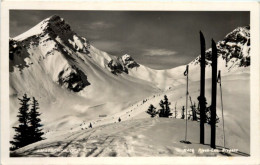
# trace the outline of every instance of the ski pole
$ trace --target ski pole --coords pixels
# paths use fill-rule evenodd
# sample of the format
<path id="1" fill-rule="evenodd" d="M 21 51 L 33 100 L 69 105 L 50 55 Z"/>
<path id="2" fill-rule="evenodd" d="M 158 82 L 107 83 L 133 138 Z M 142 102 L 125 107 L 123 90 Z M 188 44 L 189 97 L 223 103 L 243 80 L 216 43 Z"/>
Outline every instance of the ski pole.
<path id="1" fill-rule="evenodd" d="M 225 149 L 225 135 L 224 124 L 224 120 L 223 105 L 222 91 L 221 78 L 221 71 L 219 70 L 218 78 L 218 82 L 220 86 L 220 95 L 221 93 L 220 97 L 221 95 L 221 100 L 222 114 L 223 128 L 223 135 L 224 147 Z"/>

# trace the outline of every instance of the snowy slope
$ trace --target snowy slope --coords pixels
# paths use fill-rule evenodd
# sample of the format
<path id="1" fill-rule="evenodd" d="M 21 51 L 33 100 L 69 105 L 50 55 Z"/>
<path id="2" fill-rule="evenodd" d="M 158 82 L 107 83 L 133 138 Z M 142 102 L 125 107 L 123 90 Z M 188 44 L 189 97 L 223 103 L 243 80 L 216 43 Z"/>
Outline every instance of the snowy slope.
<path id="1" fill-rule="evenodd" d="M 234 30 L 228 34 L 226 36 L 222 41 L 217 42 L 218 56 L 218 69 L 221 70 L 223 75 L 227 75 L 231 74 L 235 72 L 240 72 L 247 71 L 250 66 L 250 29 L 249 25 L 244 27 L 239 27 Z M 183 84 L 185 81 L 183 74 L 187 66 L 180 66 L 175 68 L 164 70 L 155 70 L 142 65 L 139 66 L 133 69 L 129 70 L 129 75 L 145 80 L 155 83 L 159 88 L 164 89 L 168 89 L 171 87 L 177 86 Z M 201 56 L 199 56 L 189 63 L 189 72 L 190 80 L 194 81 L 198 81 L 200 78 L 200 73 L 197 71 L 200 69 L 200 65 L 199 61 Z M 206 50 L 206 78 L 211 78 L 211 49 Z"/>
<path id="2" fill-rule="evenodd" d="M 193 121 L 188 121 L 188 134 L 187 139 L 193 144 L 184 144 L 179 142 L 184 139 L 185 129 L 185 120 L 179 119 L 181 114 L 181 107 L 185 105 L 185 85 L 176 88 L 150 96 L 130 106 L 123 111 L 109 116 L 86 121 L 72 127 L 72 128 L 61 131 L 51 131 L 45 134 L 46 140 L 41 141 L 27 146 L 12 153 L 17 156 L 74 156 L 140 156 L 224 156 L 220 153 L 204 152 L 199 152 L 199 149 L 210 149 L 209 145 L 199 145 L 199 122 Z M 230 76 L 224 76 L 222 84 L 223 89 L 224 105 L 225 128 L 226 134 L 226 149 L 238 149 L 239 152 L 229 153 L 234 156 L 249 156 L 250 154 L 250 96 L 249 73 L 237 73 Z M 158 108 L 158 104 L 165 94 L 168 96 L 170 102 L 172 103 L 170 107 L 173 111 L 176 103 L 177 114 L 177 119 L 171 118 L 152 118 L 145 112 L 151 103 Z M 220 118 L 220 123 L 217 124 L 217 148 L 220 152 L 223 148 L 223 141 L 221 107 L 220 96 L 218 91 L 217 114 Z M 199 82 L 192 82 L 189 89 L 192 101 L 198 104 L 196 99 L 199 94 Z M 205 124 L 205 143 L 210 144 L 210 128 L 208 124 Z M 209 105 L 210 103 L 210 79 L 206 81 L 206 97 Z M 89 123 L 92 123 L 93 129 L 89 128 Z M 194 151 L 185 151 L 185 149 L 194 149 Z M 119 116 L 122 120 L 119 124 L 118 120 Z"/>
<path id="3" fill-rule="evenodd" d="M 246 72 L 237 72 L 227 76 L 222 76 L 222 82 L 224 113 L 225 124 L 226 138 L 226 146 L 230 148 L 238 148 L 239 150 L 248 154 L 250 153 L 250 74 L 249 70 Z M 176 88 L 174 87 L 169 90 L 151 96 L 144 99 L 148 101 L 143 102 L 143 100 L 129 108 L 119 114 L 116 118 L 120 117 L 123 121 L 141 118 L 151 118 L 146 112 L 150 104 L 153 104 L 158 110 L 160 100 L 162 100 L 164 95 L 167 95 L 171 103 L 170 107 L 172 111 L 174 118 L 174 110 L 176 105 L 177 114 L 177 118 L 181 118 L 181 112 L 182 106 L 185 106 L 186 102 L 186 85 L 181 85 Z M 217 124 L 218 128 L 217 135 L 218 139 L 216 145 L 223 146 L 222 120 L 221 111 L 220 89 L 218 84 L 217 93 L 217 114 L 221 121 Z M 189 93 L 192 99 L 192 102 L 198 105 L 197 97 L 199 96 L 199 82 L 190 82 L 189 89 Z M 206 81 L 206 96 L 208 107 L 211 103 L 211 78 Z M 189 107 L 191 105 L 189 100 L 188 105 Z M 189 108 L 189 114 L 191 108 Z"/>
<path id="4" fill-rule="evenodd" d="M 102 157 L 123 157 L 156 156 L 226 156 L 220 153 L 223 149 L 222 147 L 217 147 L 218 152 L 208 152 L 211 149 L 209 145 L 203 145 L 199 144 L 199 123 L 195 122 L 188 122 L 189 135 L 188 140 L 193 144 L 184 144 L 179 141 L 184 140 L 185 127 L 183 127 L 185 121 L 180 119 L 154 118 L 156 119 L 146 119 L 132 120 L 101 126 L 95 128 L 69 132 L 62 134 L 57 138 L 52 138 L 32 144 L 17 150 L 11 153 L 11 156 L 38 157 Z M 226 153 L 228 149 L 231 156 L 250 156 L 247 154 L 239 151 L 235 152 L 226 147 Z M 210 128 L 207 124 L 205 128 L 206 135 L 205 140 L 207 144 L 211 141 L 209 136 Z"/>
<path id="5" fill-rule="evenodd" d="M 232 75 L 224 76 L 222 78 L 222 86 L 223 98 L 226 139 L 226 147 L 238 149 L 242 153 L 250 154 L 250 83 L 249 78 L 251 73 L 239 72 Z M 118 123 L 118 117 L 123 121 L 136 122 L 135 120 L 139 119 L 152 120 L 146 112 L 150 104 L 153 104 L 158 110 L 160 100 L 162 100 L 164 95 L 167 95 L 171 103 L 170 107 L 173 115 L 176 104 L 177 118 L 180 119 L 182 106 L 185 106 L 185 101 L 186 85 L 182 85 L 175 88 L 149 96 L 130 106 L 118 113 L 105 117 L 96 118 L 95 120 L 86 121 L 72 127 L 72 129 L 59 132 L 52 131 L 47 133 L 45 137 L 49 138 L 54 137 L 60 134 L 65 134 L 69 131 L 78 131 L 88 129 L 89 123 L 92 123 L 93 127 L 94 128 L 111 124 Z M 217 108 L 217 114 L 220 119 L 217 125 L 217 140 L 216 144 L 219 146 L 223 146 L 223 140 L 221 108 L 220 94 L 218 85 Z M 199 96 L 199 82 L 190 82 L 189 88 L 189 92 L 192 99 L 192 102 L 198 105 L 197 97 Z M 211 104 L 211 81 L 209 78 L 206 82 L 206 95 L 208 106 Z M 188 132 L 188 139 L 193 138 L 190 134 L 198 133 L 200 129 L 196 128 L 195 130 L 191 128 L 197 122 L 190 122 Z M 159 135 L 168 134 L 164 136 L 178 136 L 182 137 L 183 134 L 179 132 L 171 132 L 165 131 Z M 171 125 L 173 128 L 186 126 L 183 119 L 183 126 L 177 126 Z M 141 151 L 137 148 L 135 152 Z M 207 136 L 209 136 L 209 132 L 206 132 Z M 190 107 L 187 111 L 190 113 Z M 174 120 L 174 116 L 170 120 Z M 209 124 L 205 124 L 207 128 Z M 188 105 L 190 106 L 190 100 Z M 200 136 L 196 136 L 197 139 Z"/>
<path id="6" fill-rule="evenodd" d="M 86 119 L 94 118 L 102 114 L 110 114 L 120 111 L 123 107 L 159 90 L 158 88 L 147 82 L 124 74 L 118 75 L 111 74 L 109 70 L 102 68 L 99 64 L 107 62 L 106 58 L 114 58 L 114 57 L 89 45 L 86 39 L 79 36 L 71 30 L 69 25 L 65 23 L 63 19 L 57 16 L 53 16 L 46 19 L 35 27 L 21 35 L 10 40 L 10 104 L 11 122 L 13 126 L 17 120 L 16 116 L 19 107 L 18 100 L 25 92 L 30 97 L 34 96 L 39 102 L 45 128 L 61 128 L 72 123 L 78 123 Z M 98 65 L 96 61 L 100 61 Z"/>

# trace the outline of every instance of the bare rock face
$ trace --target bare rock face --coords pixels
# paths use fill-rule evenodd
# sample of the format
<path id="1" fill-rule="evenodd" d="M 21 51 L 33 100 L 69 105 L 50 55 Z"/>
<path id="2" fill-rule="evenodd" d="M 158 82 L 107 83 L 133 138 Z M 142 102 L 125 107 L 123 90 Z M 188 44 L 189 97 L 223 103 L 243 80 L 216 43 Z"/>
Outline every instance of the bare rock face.
<path id="1" fill-rule="evenodd" d="M 242 67 L 246 67 L 250 66 L 250 26 L 245 26 L 247 27 L 241 27 L 236 29 L 227 35 L 221 43 L 220 41 L 219 48 L 220 46 L 219 52 L 220 54 L 224 54 L 224 57 L 226 57 L 226 61 L 231 63 L 232 59 L 236 59 L 239 60 L 239 66 Z"/>
<path id="2" fill-rule="evenodd" d="M 87 79 L 87 76 L 80 70 L 74 66 L 70 67 L 69 67 L 64 70 L 61 71 L 58 76 L 58 83 L 62 86 L 74 92 L 78 92 L 82 90 L 82 89 L 90 84 Z"/>
<path id="3" fill-rule="evenodd" d="M 29 57 L 29 53 L 24 50 L 21 44 L 21 43 L 11 39 L 9 41 L 9 71 L 12 72 L 13 72 L 13 66 L 15 66 L 21 70 L 25 67 L 28 67 L 28 65 L 27 65 L 25 60 L 24 59 L 28 57 Z"/>
<path id="4" fill-rule="evenodd" d="M 61 17 L 55 15 L 46 20 L 47 24 L 43 29 L 44 32 L 49 34 L 53 39 L 60 39 L 63 43 L 64 44 L 69 47 L 73 50 L 79 52 L 85 53 L 89 53 L 88 48 L 90 47 L 90 43 L 89 42 L 86 38 L 78 36 L 73 30 L 72 32 L 70 25 L 65 22 Z"/>
<path id="5" fill-rule="evenodd" d="M 250 26 L 244 26 L 246 27 L 241 27 L 237 28 L 230 33 L 225 36 L 224 40 L 220 41 L 217 43 L 218 55 L 220 57 L 224 60 L 226 61 L 226 67 L 230 67 L 231 68 L 236 66 L 237 67 L 246 67 L 250 66 Z M 211 60 L 212 52 L 209 48 L 206 52 L 206 64 L 211 64 Z M 200 56 L 193 61 L 195 64 L 199 64 L 200 60 Z"/>
<path id="6" fill-rule="evenodd" d="M 127 68 L 123 67 L 125 66 L 121 64 L 123 63 L 121 63 L 117 60 L 113 60 L 113 59 L 107 64 L 110 69 L 111 73 L 116 74 L 114 75 L 120 74 L 124 72 L 124 73 L 128 73 L 128 72 Z"/>
<path id="7" fill-rule="evenodd" d="M 135 61 L 134 60 L 130 55 L 126 54 L 121 57 L 121 58 L 124 66 L 130 69 L 131 69 L 135 67 L 139 67 L 140 65 Z"/>
<path id="8" fill-rule="evenodd" d="M 130 55 L 126 54 L 124 55 L 120 57 L 119 57 L 115 60 L 112 59 L 108 64 L 109 69 L 110 67 L 111 73 L 112 73 L 116 75 L 119 74 L 124 73 L 128 74 L 128 70 L 131 69 L 136 68 L 134 67 L 139 67 L 140 65 L 136 62 L 134 60 Z"/>

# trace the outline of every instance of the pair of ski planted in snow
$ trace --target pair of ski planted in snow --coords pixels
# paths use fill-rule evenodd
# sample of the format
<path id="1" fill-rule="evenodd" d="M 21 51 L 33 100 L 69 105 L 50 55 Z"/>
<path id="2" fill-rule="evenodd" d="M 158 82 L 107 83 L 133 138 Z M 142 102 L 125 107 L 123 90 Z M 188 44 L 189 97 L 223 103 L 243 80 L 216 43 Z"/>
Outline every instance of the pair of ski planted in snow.
<path id="1" fill-rule="evenodd" d="M 211 138 L 210 145 L 212 148 L 216 148 L 216 113 L 217 91 L 217 83 L 220 83 L 221 100 L 222 110 L 223 127 L 224 145 L 225 148 L 225 137 L 224 126 L 223 105 L 222 95 L 221 80 L 221 71 L 217 76 L 217 60 L 218 58 L 217 53 L 217 49 L 215 41 L 212 38 L 212 57 L 211 55 L 212 61 L 212 85 L 211 100 L 211 104 L 210 108 L 211 112 Z M 205 140 L 204 136 L 205 132 L 204 126 L 206 119 L 206 113 L 205 115 L 206 108 L 205 87 L 205 66 L 206 68 L 205 53 L 206 49 L 205 44 L 205 39 L 201 31 L 200 33 L 201 57 L 200 61 L 201 71 L 200 76 L 201 74 L 200 81 L 200 96 L 198 97 L 200 108 L 200 142 L 201 144 L 205 144 Z M 185 70 L 184 75 L 187 76 L 186 97 L 186 123 L 185 136 L 185 140 L 181 142 L 189 144 L 191 143 L 187 140 L 187 118 L 188 96 L 189 95 L 188 88 L 188 79 L 189 65 L 187 65 Z"/>

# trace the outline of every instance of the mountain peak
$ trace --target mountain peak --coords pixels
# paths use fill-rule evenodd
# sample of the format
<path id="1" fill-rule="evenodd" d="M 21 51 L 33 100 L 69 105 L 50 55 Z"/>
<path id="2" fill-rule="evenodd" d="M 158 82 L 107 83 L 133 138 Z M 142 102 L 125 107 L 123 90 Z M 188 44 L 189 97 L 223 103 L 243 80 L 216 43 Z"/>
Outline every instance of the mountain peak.
<path id="1" fill-rule="evenodd" d="M 44 32 L 51 33 L 58 35 L 63 35 L 67 33 L 73 33 L 69 24 L 66 23 L 64 19 L 56 15 L 54 15 L 50 17 L 46 20 L 45 20 L 47 23 L 45 27 L 42 27 Z"/>
<path id="2" fill-rule="evenodd" d="M 250 66 L 250 26 L 245 26 L 243 27 L 239 27 L 235 29 L 231 32 L 227 34 L 223 40 L 218 42 L 217 43 L 218 54 L 219 60 L 221 60 L 223 64 L 223 66 L 222 70 L 226 69 L 228 71 L 235 68 L 242 67 L 246 67 Z M 206 50 L 206 64 L 211 64 L 212 49 L 210 48 L 210 49 Z M 200 60 L 200 56 L 191 62 L 191 64 L 199 64 Z"/>
<path id="3" fill-rule="evenodd" d="M 130 55 L 126 54 L 125 54 L 121 56 L 121 58 L 124 64 L 126 61 L 130 61 L 128 60 L 133 61 L 134 60 Z"/>
<path id="4" fill-rule="evenodd" d="M 74 50 L 79 52 L 88 53 L 89 43 L 86 38 L 78 36 L 73 30 L 72 32 L 70 25 L 66 23 L 64 19 L 57 15 L 52 15 L 39 23 L 32 28 L 18 36 L 14 38 L 13 39 L 13 40 L 22 42 L 23 41 L 30 41 L 37 42 L 42 39 L 50 38 L 56 41 L 60 43 L 58 44 L 63 44 Z"/>
<path id="5" fill-rule="evenodd" d="M 53 15 L 45 19 L 27 31 L 18 36 L 13 38 L 14 40 L 21 41 L 26 39 L 30 37 L 36 36 L 47 33 L 52 33 L 53 35 L 53 32 L 58 34 L 66 32 L 71 31 L 70 26 L 66 23 L 65 23 L 64 19 L 57 15 Z"/>
<path id="6" fill-rule="evenodd" d="M 232 42 L 236 43 L 241 42 L 243 45 L 246 42 L 250 39 L 250 26 L 246 26 L 242 27 L 239 27 L 232 31 L 233 32 L 228 33 L 224 39 L 225 42 Z"/>
<path id="7" fill-rule="evenodd" d="M 63 21 L 64 19 L 59 16 L 55 14 L 53 15 L 48 18 L 50 22 L 51 21 Z"/>
<path id="8" fill-rule="evenodd" d="M 130 55 L 126 54 L 124 55 L 120 56 L 122 57 L 117 57 L 117 59 L 111 59 L 108 64 L 107 64 L 113 74 L 122 73 L 123 73 L 123 72 L 128 74 L 128 69 L 132 69 L 133 68 L 141 66 L 135 61 L 134 60 Z"/>
<path id="9" fill-rule="evenodd" d="M 125 66 L 125 67 L 130 68 L 138 67 L 139 65 L 130 55 L 126 54 L 121 56 L 122 62 Z"/>

